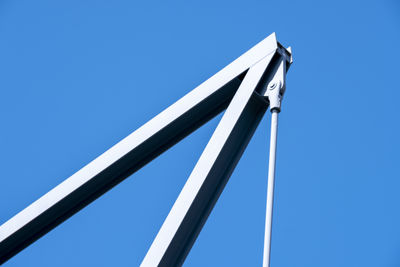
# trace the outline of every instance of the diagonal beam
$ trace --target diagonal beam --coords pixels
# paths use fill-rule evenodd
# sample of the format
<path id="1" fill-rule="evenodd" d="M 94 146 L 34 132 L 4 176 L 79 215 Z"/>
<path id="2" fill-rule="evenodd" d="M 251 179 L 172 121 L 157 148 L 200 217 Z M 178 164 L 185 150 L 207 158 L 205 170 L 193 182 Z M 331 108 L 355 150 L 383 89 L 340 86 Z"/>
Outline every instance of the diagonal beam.
<path id="1" fill-rule="evenodd" d="M 256 91 L 262 91 L 267 79 L 263 77 L 274 55 L 273 52 L 250 68 L 222 118 L 171 210 L 150 248 L 140 267 L 154 267 L 181 266 L 216 202 L 255 130 L 267 108 L 268 104 Z"/>
<path id="2" fill-rule="evenodd" d="M 278 47 L 275 34 L 272 34 L 206 81 L 165 110 L 134 132 L 111 148 L 9 220 L 0 226 L 0 264 L 4 262 L 71 216 L 156 157 L 164 151 L 195 130 L 200 126 L 226 108 L 239 86 L 242 74 L 250 67 L 269 54 L 274 52 Z"/>

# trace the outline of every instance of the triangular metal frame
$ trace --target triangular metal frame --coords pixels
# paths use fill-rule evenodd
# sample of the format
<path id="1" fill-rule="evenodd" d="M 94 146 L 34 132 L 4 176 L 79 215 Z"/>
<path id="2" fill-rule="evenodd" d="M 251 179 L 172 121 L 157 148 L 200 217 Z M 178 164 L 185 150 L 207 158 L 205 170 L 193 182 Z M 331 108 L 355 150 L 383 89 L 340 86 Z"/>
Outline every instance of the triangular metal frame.
<path id="1" fill-rule="evenodd" d="M 227 109 L 150 248 L 141 265 L 142 267 L 165 266 L 180 266 L 183 262 L 254 132 L 269 104 L 267 85 L 276 79 L 277 73 L 285 74 L 292 61 L 290 49 L 286 49 L 277 42 L 275 34 L 272 34 L 145 124 L 26 208 L 0 226 L 0 264 L 7 260 L 139 169 L 225 109 Z M 284 78 L 279 82 L 284 83 Z"/>

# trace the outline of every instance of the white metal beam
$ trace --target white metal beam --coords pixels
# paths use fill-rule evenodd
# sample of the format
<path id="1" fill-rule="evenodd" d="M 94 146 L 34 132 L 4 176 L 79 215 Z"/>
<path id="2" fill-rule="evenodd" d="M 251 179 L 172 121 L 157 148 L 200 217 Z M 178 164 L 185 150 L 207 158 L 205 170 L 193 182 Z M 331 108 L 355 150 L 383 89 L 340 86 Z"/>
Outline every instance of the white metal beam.
<path id="1" fill-rule="evenodd" d="M 256 92 L 257 85 L 265 87 L 265 82 L 261 81 L 265 72 L 275 53 L 270 54 L 250 68 L 217 127 L 205 149 L 172 208 L 142 263 L 140 267 L 155 267 L 180 266 L 184 260 L 219 196 L 257 126 L 269 104 Z"/>
<path id="2" fill-rule="evenodd" d="M 230 101 L 237 90 L 241 81 L 241 74 L 245 73 L 247 69 L 281 47 L 277 42 L 275 34 L 272 34 L 206 81 L 165 110 L 134 132 L 111 148 L 26 208 L 0 226 L 0 264 L 4 262 L 94 200 L 170 147 L 227 107 Z"/>

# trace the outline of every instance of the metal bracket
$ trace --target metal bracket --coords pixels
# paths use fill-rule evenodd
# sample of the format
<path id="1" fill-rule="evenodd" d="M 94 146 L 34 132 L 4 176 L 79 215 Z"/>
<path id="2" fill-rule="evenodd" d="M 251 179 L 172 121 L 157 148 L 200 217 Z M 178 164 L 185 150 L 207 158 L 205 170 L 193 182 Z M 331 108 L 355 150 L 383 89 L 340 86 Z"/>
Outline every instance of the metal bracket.
<path id="1" fill-rule="evenodd" d="M 281 102 L 286 89 L 286 78 L 287 66 L 291 64 L 292 60 L 290 46 L 289 48 L 290 52 L 282 48 L 278 49 L 278 53 L 280 56 L 278 62 L 277 68 L 274 73 L 272 80 L 268 84 L 266 88 L 264 96 L 268 99 L 271 111 L 276 110 L 279 112 L 281 111 Z"/>

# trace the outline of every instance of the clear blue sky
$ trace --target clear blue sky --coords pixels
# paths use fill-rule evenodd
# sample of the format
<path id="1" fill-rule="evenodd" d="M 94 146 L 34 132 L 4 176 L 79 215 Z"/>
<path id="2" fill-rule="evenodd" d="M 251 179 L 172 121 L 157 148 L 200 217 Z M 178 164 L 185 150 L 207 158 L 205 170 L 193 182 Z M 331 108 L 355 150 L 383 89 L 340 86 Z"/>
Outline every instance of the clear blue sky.
<path id="1" fill-rule="evenodd" d="M 288 76 L 288 86 L 280 119 L 272 257 L 272 267 L 335 267 L 339 266 L 388 267 L 400 266 L 400 110 L 399 62 L 400 34 L 400 5 L 398 1 L 167 1 L 19 1 L 2 0 L 0 6 L 0 224 L 4 222 L 147 121 L 272 32 L 276 32 L 280 43 L 293 46 L 294 62 Z M 17 266 L 138 266 L 216 126 L 218 117 L 3 265 L 8 267 Z M 218 267 L 223 266 L 261 266 L 263 240 L 269 130 L 269 116 L 266 115 L 188 257 L 184 266 Z"/>

